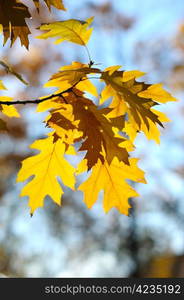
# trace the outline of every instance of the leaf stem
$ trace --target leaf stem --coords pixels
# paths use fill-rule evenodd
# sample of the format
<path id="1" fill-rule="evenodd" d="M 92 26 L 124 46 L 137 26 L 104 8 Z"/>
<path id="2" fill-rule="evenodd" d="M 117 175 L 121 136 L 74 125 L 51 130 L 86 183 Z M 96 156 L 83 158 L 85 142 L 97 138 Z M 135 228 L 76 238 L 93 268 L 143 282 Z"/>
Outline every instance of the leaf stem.
<path id="1" fill-rule="evenodd" d="M 91 67 L 94 63 L 93 62 L 88 48 L 87 45 L 84 45 L 86 50 L 89 61 L 89 67 Z"/>

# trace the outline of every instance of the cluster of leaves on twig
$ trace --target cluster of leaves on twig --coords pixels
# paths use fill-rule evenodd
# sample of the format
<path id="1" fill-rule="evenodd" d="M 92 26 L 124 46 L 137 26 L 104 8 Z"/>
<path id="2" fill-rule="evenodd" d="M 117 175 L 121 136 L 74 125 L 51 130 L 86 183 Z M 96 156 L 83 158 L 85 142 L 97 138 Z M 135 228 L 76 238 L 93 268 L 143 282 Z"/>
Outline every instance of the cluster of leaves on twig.
<path id="1" fill-rule="evenodd" d="M 107 213 L 113 206 L 127 216 L 130 206 L 128 198 L 139 196 L 128 182 L 128 180 L 145 183 L 144 173 L 138 166 L 138 159 L 130 157 L 130 152 L 134 151 L 134 142 L 137 135 L 142 131 L 148 139 L 152 139 L 159 143 L 160 134 L 159 127 L 170 120 L 154 107 L 160 104 L 176 100 L 159 84 L 151 85 L 135 80 L 145 74 L 137 70 L 129 71 L 121 70 L 121 66 L 110 66 L 104 70 L 94 67 L 94 63 L 91 59 L 87 45 L 92 33 L 91 24 L 94 18 L 90 18 L 84 21 L 73 19 L 44 24 L 39 28 L 44 32 L 37 38 L 44 39 L 56 37 L 56 44 L 66 41 L 81 45 L 86 49 L 89 59 L 89 63 L 74 62 L 70 65 L 61 67 L 59 71 L 50 78 L 44 87 L 57 87 L 56 93 L 32 100 L 18 101 L 4 96 L 0 96 L 0 112 L 10 117 L 21 117 L 13 105 L 33 103 L 37 104 L 37 112 L 48 111 L 48 115 L 44 121 L 46 126 L 52 129 L 45 139 L 37 140 L 30 147 L 39 150 L 39 153 L 24 160 L 16 181 L 25 181 L 32 177 L 22 190 L 21 196 L 28 196 L 32 215 L 37 207 L 43 207 L 45 197 L 50 196 L 56 204 L 60 204 L 63 192 L 60 181 L 66 186 L 74 190 L 77 175 L 87 171 L 92 171 L 87 179 L 77 188 L 84 193 L 84 200 L 89 208 L 97 201 L 100 190 L 104 191 L 103 207 Z M 29 29 L 25 21 L 30 15 L 27 7 L 19 1 L 14 0 L 10 1 L 0 0 L 0 20 L 5 43 L 9 37 L 12 45 L 19 36 L 22 44 L 28 47 L 28 39 Z M 86 154 L 76 168 L 67 160 L 65 154 L 74 156 L 81 152 Z M 48 7 L 54 6 L 59 9 L 65 9 L 61 0 L 44 0 Z M 94 78 L 101 81 L 104 86 L 100 96 L 93 82 Z M 21 76 L 5 65 L 8 71 L 25 83 Z M 99 105 L 95 104 L 87 95 L 91 95 L 99 100 Z M 5 131 L 6 125 L 3 120 L 0 120 L 0 129 Z M 39 0 L 33 0 L 38 10 L 39 8 Z M 6 89 L 0 81 L 0 89 Z M 105 104 L 110 98 L 110 105 Z M 103 108 L 99 106 L 103 103 Z"/>

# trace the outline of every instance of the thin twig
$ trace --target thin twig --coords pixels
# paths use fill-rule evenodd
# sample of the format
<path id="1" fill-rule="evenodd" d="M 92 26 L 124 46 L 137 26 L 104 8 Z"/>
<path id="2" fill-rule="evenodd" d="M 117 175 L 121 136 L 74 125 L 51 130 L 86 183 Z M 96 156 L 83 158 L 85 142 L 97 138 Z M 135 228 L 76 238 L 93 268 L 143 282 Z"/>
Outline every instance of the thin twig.
<path id="1" fill-rule="evenodd" d="M 77 82 L 71 87 L 59 93 L 49 95 L 49 96 L 44 97 L 41 99 L 28 100 L 24 100 L 20 101 L 22 100 L 10 101 L 0 101 L 0 105 L 10 105 L 8 106 L 12 105 L 23 104 L 21 105 L 30 104 L 38 104 L 48 100 L 49 100 L 53 99 L 51 98 L 62 97 L 64 93 L 71 92 L 72 90 L 81 80 L 80 80 Z"/>
<path id="2" fill-rule="evenodd" d="M 6 101 L 0 101 L 0 105 L 9 105 L 7 106 L 20 104 L 22 105 L 31 104 L 38 104 L 56 97 L 60 97 L 65 101 L 63 102 L 67 103 L 66 100 L 64 100 L 63 94 L 69 92 L 73 92 L 75 94 L 73 90 L 73 89 L 79 82 L 84 81 L 90 79 L 101 79 L 97 77 L 91 77 L 89 78 L 82 78 L 78 81 L 72 86 L 69 88 L 59 93 L 52 94 L 48 96 L 42 98 L 42 99 L 24 100 Z"/>

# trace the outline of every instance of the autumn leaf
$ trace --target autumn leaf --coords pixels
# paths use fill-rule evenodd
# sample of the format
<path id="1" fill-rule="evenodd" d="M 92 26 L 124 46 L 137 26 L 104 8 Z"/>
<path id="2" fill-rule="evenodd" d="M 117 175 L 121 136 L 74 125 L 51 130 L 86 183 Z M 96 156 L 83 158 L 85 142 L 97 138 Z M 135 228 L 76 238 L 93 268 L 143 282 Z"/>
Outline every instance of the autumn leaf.
<path id="1" fill-rule="evenodd" d="M 123 115 L 128 114 L 128 120 L 125 132 L 131 137 L 133 141 L 138 131 L 143 131 L 148 138 L 154 139 L 154 133 L 158 132 L 157 125 L 163 126 L 162 121 L 158 113 L 153 107 L 159 104 L 158 102 L 163 103 L 170 101 L 176 101 L 176 99 L 163 89 L 161 84 L 153 85 L 146 84 L 143 82 L 138 82 L 134 79 L 141 76 L 145 73 L 138 71 L 120 71 L 118 70 L 120 66 L 116 66 L 108 68 L 102 73 L 101 78 L 106 84 L 106 85 L 101 94 L 100 104 L 104 103 L 108 98 L 112 97 L 112 101 L 109 107 L 113 109 L 112 110 L 109 116 L 114 117 Z M 157 136 L 155 139 L 158 143 L 158 133 Z M 152 135 L 150 134 L 152 131 Z"/>
<path id="2" fill-rule="evenodd" d="M 25 18 L 30 18 L 30 14 L 27 7 L 24 4 L 17 0 L 5 1 L 7 0 L 0 0 L 0 24 L 2 25 L 2 29 L 4 37 L 4 45 L 9 38 L 10 38 L 11 42 L 11 47 L 15 41 L 19 36 L 21 43 L 21 44 L 28 48 L 29 41 L 28 40 L 28 36 L 30 33 L 29 29 L 26 23 Z"/>
<path id="3" fill-rule="evenodd" d="M 65 10 L 66 10 L 65 8 L 62 0 L 44 0 L 44 1 L 50 10 L 52 5 L 53 6 L 58 9 Z M 38 0 L 33 0 L 35 4 L 35 5 L 38 9 L 40 6 L 40 1 Z"/>
<path id="4" fill-rule="evenodd" d="M 55 44 L 58 44 L 64 41 L 68 41 L 77 44 L 84 46 L 88 43 L 90 37 L 92 32 L 92 28 L 89 28 L 93 20 L 93 16 L 85 21 L 78 20 L 74 19 L 72 19 L 65 21 L 60 21 L 47 24 L 43 24 L 39 29 L 45 31 L 47 31 L 46 32 L 36 38 L 44 39 L 56 37 L 58 38 L 55 42 Z"/>
<path id="5" fill-rule="evenodd" d="M 72 145 L 81 138 L 82 134 L 77 127 L 78 123 L 79 122 L 74 120 L 73 111 L 71 105 L 67 104 L 61 104 L 60 102 L 60 105 L 59 110 L 54 110 L 50 112 L 45 121 L 47 127 L 54 129 L 56 138 L 60 138 L 65 145 L 67 150 L 70 145 Z"/>
<path id="6" fill-rule="evenodd" d="M 134 142 L 135 139 L 140 129 L 140 131 L 144 132 L 144 133 L 148 140 L 153 140 L 158 144 L 160 144 L 160 137 L 161 133 L 158 127 L 150 120 L 148 120 L 149 124 L 149 129 L 146 127 L 144 123 L 141 124 L 141 128 L 139 129 L 138 128 L 134 122 L 125 121 L 125 126 L 123 130 L 129 137 L 132 142 Z M 151 109 L 158 117 L 161 123 L 169 122 L 170 122 L 170 119 L 163 113 L 159 111 L 152 109 Z"/>
<path id="7" fill-rule="evenodd" d="M 113 162 L 109 165 L 106 160 L 103 164 L 99 159 L 97 164 L 92 168 L 92 172 L 89 178 L 79 186 L 78 190 L 82 191 L 84 194 L 84 201 L 89 209 L 92 207 L 98 199 L 99 193 L 102 189 L 104 191 L 103 208 L 106 213 L 113 207 L 117 208 L 122 214 L 128 215 L 128 211 L 130 207 L 128 200 L 130 198 L 139 196 L 137 192 L 125 181 L 128 180 L 133 180 L 131 181 L 146 183 L 144 177 L 144 173 L 137 165 L 138 159 L 131 158 L 129 166 L 123 163 L 124 162 L 119 162 L 117 158 L 114 158 Z M 79 165 L 80 172 L 86 171 L 85 165 L 86 164 L 82 163 L 82 167 Z"/>
<path id="8" fill-rule="evenodd" d="M 144 173 L 137 165 L 138 159 L 133 158 L 129 158 L 129 152 L 134 150 L 133 142 L 139 131 L 144 132 L 148 139 L 153 139 L 159 144 L 159 139 L 160 131 L 156 125 L 162 126 L 162 122 L 168 122 L 169 120 L 164 114 L 153 108 L 160 103 L 177 100 L 162 88 L 161 84 L 151 85 L 135 81 L 136 78 L 145 74 L 139 71 L 119 71 L 120 66 L 114 66 L 107 68 L 105 71 L 73 61 L 72 65 L 62 67 L 59 72 L 53 75 L 44 87 L 57 87 L 56 96 L 47 102 L 39 104 L 39 111 L 51 109 L 45 121 L 47 126 L 54 129 L 53 144 L 60 142 L 66 149 L 80 142 L 81 145 L 78 150 L 86 152 L 76 174 L 91 170 L 91 174 L 89 178 L 79 186 L 79 190 L 83 191 L 84 195 L 84 201 L 90 209 L 97 200 L 100 191 L 104 190 L 104 199 L 103 204 L 105 212 L 107 212 L 114 207 L 127 216 L 130 207 L 128 199 L 139 195 L 126 180 L 145 183 Z M 89 89 L 89 85 L 85 86 L 85 82 L 90 81 L 89 74 L 98 74 L 100 80 L 104 81 L 106 86 L 101 94 L 100 105 L 112 96 L 112 101 L 109 107 L 101 109 L 89 99 L 85 97 L 85 92 L 96 94 Z M 128 135 L 130 140 L 120 134 L 122 131 Z M 45 194 L 42 194 L 41 206 Z M 84 82 L 84 86 L 80 86 L 80 82 Z M 28 166 L 24 165 L 25 173 Z M 22 195 L 26 195 L 24 189 Z M 35 196 L 32 196 L 32 204 Z M 57 96 L 58 91 L 61 94 Z"/>
<path id="9" fill-rule="evenodd" d="M 58 73 L 54 74 L 44 86 L 45 87 L 56 87 L 58 88 L 57 92 L 61 92 L 67 89 L 67 88 L 76 86 L 77 89 L 83 91 L 87 92 L 97 97 L 98 95 L 97 89 L 87 76 L 87 75 L 92 74 L 100 73 L 100 70 L 96 68 L 92 68 L 88 66 L 90 65 L 79 63 L 81 62 L 72 62 L 72 64 L 60 68 Z"/>
<path id="10" fill-rule="evenodd" d="M 116 208 L 123 214 L 128 215 L 130 206 L 128 198 L 137 197 L 138 193 L 133 188 L 130 181 L 145 183 L 144 173 L 138 166 L 138 158 L 130 158 L 130 152 L 134 151 L 134 141 L 139 132 L 143 132 L 148 139 L 152 139 L 159 143 L 160 139 L 160 126 L 163 127 L 163 123 L 170 121 L 165 114 L 155 109 L 158 105 L 176 100 L 170 93 L 163 88 L 162 84 L 148 84 L 137 79 L 146 73 L 136 70 L 126 71 L 121 69 L 120 65 L 110 66 L 104 70 L 94 67 L 96 63 L 92 61 L 87 45 L 92 33 L 92 27 L 93 17 L 84 20 L 70 19 L 40 25 L 39 29 L 44 32 L 37 38 L 42 39 L 55 38 L 55 45 L 67 41 L 83 46 L 88 56 L 88 65 L 80 62 L 73 62 L 69 65 L 61 67 L 58 72 L 52 75 L 44 87 L 57 89 L 51 94 L 34 100 L 14 101 L 13 104 L 38 103 L 37 112 L 49 111 L 43 122 L 44 126 L 52 130 L 45 139 L 37 140 L 29 147 L 38 150 L 36 154 L 22 161 L 22 165 L 17 178 L 17 182 L 26 182 L 20 195 L 29 197 L 29 205 L 32 215 L 38 207 L 43 207 L 47 195 L 60 206 L 63 193 L 62 184 L 74 190 L 75 186 L 75 176 L 86 171 L 90 173 L 88 179 L 77 188 L 84 193 L 84 201 L 89 209 L 97 202 L 100 191 L 104 193 L 103 206 L 106 213 L 112 208 Z M 4 45 L 10 39 L 11 47 L 19 37 L 22 46 L 28 47 L 29 43 L 28 38 L 30 32 L 25 19 L 31 17 L 28 7 L 20 0 L 0 0 L 0 30 L 4 37 Z M 12 98 L 0 94 L 0 113 L 10 117 L 19 117 L 19 114 L 11 102 Z M 84 152 L 84 157 L 77 169 L 68 162 L 65 155 L 76 155 L 76 149 L 78 153 Z M 63 0 L 42 0 L 49 9 L 54 8 L 65 10 Z M 0 60 L 0 64 L 4 69 L 25 84 L 28 83 L 8 64 Z M 96 79 L 103 83 L 104 87 L 99 98 L 97 89 L 94 83 Z M 7 130 L 5 121 L 0 116 L 0 132 Z M 41 5 L 40 0 L 32 0 L 38 13 Z M 0 92 L 7 89 L 0 79 Z M 93 96 L 92 101 L 89 94 Z M 99 99 L 99 105 L 96 104 Z"/>
<path id="11" fill-rule="evenodd" d="M 92 168 L 96 164 L 99 158 L 103 163 L 104 159 L 102 154 L 103 150 L 105 153 L 105 157 L 110 164 L 114 157 L 118 157 L 119 160 L 125 162 L 123 163 L 129 164 L 128 157 L 129 156 L 127 150 L 123 147 L 123 143 L 127 140 L 122 137 L 116 137 L 113 128 L 116 124 L 114 118 L 113 120 L 106 118 L 106 114 L 110 111 L 105 109 L 99 110 L 98 108 L 93 102 L 83 96 L 82 92 L 75 89 L 74 88 L 73 92 L 67 93 L 63 95 L 64 98 L 67 104 L 63 107 L 71 105 L 70 114 L 68 114 L 67 110 L 62 108 L 63 109 L 54 110 L 51 113 L 51 118 L 47 122 L 48 126 L 54 129 L 59 136 L 66 141 L 67 134 L 66 130 L 78 130 L 78 137 L 75 133 L 76 140 L 77 142 L 82 141 L 82 144 L 78 151 L 86 151 L 85 159 L 87 159 L 88 170 Z M 63 118 L 67 118 L 67 123 Z"/>
<path id="12" fill-rule="evenodd" d="M 129 164 L 128 157 L 128 153 L 125 148 L 118 145 L 126 140 L 122 137 L 116 138 L 112 129 L 114 124 L 109 120 L 105 117 L 105 110 L 99 110 L 96 105 L 94 105 L 92 101 L 84 98 L 79 98 L 76 102 L 72 104 L 73 109 L 73 113 L 76 120 L 79 120 L 79 124 L 78 126 L 79 130 L 83 132 L 83 137 L 85 140 L 79 150 L 80 151 L 87 151 L 86 158 L 88 162 L 88 171 L 97 161 L 99 157 L 102 162 L 104 161 L 102 154 L 103 149 L 105 152 L 108 163 L 111 163 L 114 157 L 118 157 L 119 160 Z"/>
<path id="13" fill-rule="evenodd" d="M 28 36 L 30 33 L 30 31 L 27 24 L 26 23 L 26 18 L 30 18 L 31 16 L 28 10 L 28 7 L 18 0 L 14 0 L 8 1 L 4 0 L 0 0 L 0 32 L 3 32 L 4 38 L 4 44 L 6 43 L 9 38 L 10 38 L 11 42 L 11 46 L 12 46 L 16 39 L 20 37 L 21 44 L 28 48 L 29 44 Z M 44 0 L 44 1 L 50 10 L 52 6 L 56 7 L 54 8 L 65 10 L 64 3 L 60 0 Z M 33 0 L 35 4 L 35 5 L 38 9 L 40 4 L 39 0 Z"/>
<path id="14" fill-rule="evenodd" d="M 138 132 L 142 130 L 148 139 L 152 139 L 159 143 L 159 138 L 160 132 L 157 125 L 163 126 L 162 122 L 169 122 L 165 115 L 160 118 L 160 112 L 152 108 L 160 103 L 171 101 L 175 101 L 176 99 L 163 89 L 161 84 L 151 85 L 140 82 L 136 82 L 135 78 L 139 77 L 146 74 L 138 70 L 130 71 L 117 71 L 121 66 L 114 66 L 107 68 L 104 72 L 96 68 L 91 68 L 87 65 L 75 62 L 68 66 L 62 67 L 58 73 L 54 74 L 45 86 L 45 87 L 49 87 L 53 86 L 58 87 L 58 93 L 74 85 L 81 91 L 90 93 L 96 96 L 97 92 L 94 86 L 89 79 L 89 74 L 96 74 L 101 76 L 100 78 L 107 84 L 101 94 L 100 103 L 101 104 L 109 98 L 112 97 L 112 101 L 110 105 L 111 109 L 107 117 L 112 118 L 122 117 L 128 114 L 128 120 L 126 123 L 126 128 L 122 129 L 128 135 L 132 142 L 133 142 Z M 51 105 L 54 102 L 50 102 Z"/>
<path id="15" fill-rule="evenodd" d="M 49 118 L 48 126 L 56 130 L 59 136 L 64 136 L 72 142 L 62 125 L 67 123 L 71 137 L 72 128 L 74 120 L 79 120 L 78 126 L 75 123 L 75 132 L 72 136 L 74 142 L 75 138 L 83 141 L 79 151 L 87 151 L 85 157 L 87 160 L 88 170 L 92 168 L 99 159 L 103 162 L 103 157 L 102 152 L 105 148 L 106 154 L 106 158 L 109 164 L 110 164 L 114 157 L 118 157 L 119 160 L 128 163 L 128 153 L 122 143 L 127 144 L 127 140 L 118 134 L 118 131 L 124 131 L 133 143 L 139 131 L 144 132 L 148 139 L 153 139 L 159 144 L 160 132 L 156 125 L 157 124 L 162 126 L 162 122 L 167 122 L 169 121 L 164 114 L 152 108 L 152 106 L 159 104 L 149 99 L 142 99 L 137 94 L 141 91 L 150 91 L 151 85 L 136 82 L 135 78 L 143 75 L 145 73 L 138 71 L 117 71 L 121 66 L 115 66 L 107 68 L 104 72 L 98 69 L 87 66 L 76 62 L 69 66 L 62 67 L 59 72 L 53 75 L 45 87 L 49 87 L 54 86 L 59 88 L 58 93 L 72 86 L 76 85 L 77 89 L 72 89 L 71 93 L 67 93 L 63 95 L 63 99 L 56 99 L 47 104 L 49 108 L 55 107 L 56 102 L 64 102 L 72 105 L 73 112 L 70 111 L 71 118 L 70 121 L 64 122 L 63 110 L 54 110 L 54 117 Z M 80 93 L 78 89 L 79 84 L 84 80 L 84 86 L 90 73 L 101 74 L 100 78 L 106 82 L 110 82 L 102 92 L 101 103 L 111 96 L 113 96 L 113 100 L 108 110 L 104 111 L 97 109 L 93 102 L 83 97 L 83 93 Z M 174 100 L 166 91 L 160 89 L 160 84 L 157 88 L 157 100 L 159 92 L 166 98 L 165 101 Z M 124 116 L 128 112 L 129 119 L 124 123 Z M 76 129 L 80 130 L 77 137 Z M 85 91 L 85 87 L 82 87 L 81 90 Z"/>
<path id="16" fill-rule="evenodd" d="M 107 98 L 114 97 L 113 101 L 110 107 L 116 109 L 116 114 L 122 115 L 128 112 L 128 113 L 132 115 L 135 121 L 140 128 L 142 118 L 148 128 L 149 126 L 147 118 L 150 118 L 153 122 L 157 122 L 162 125 L 159 121 L 157 116 L 150 111 L 150 107 L 156 104 L 148 99 L 142 99 L 137 95 L 141 91 L 147 89 L 148 85 L 142 83 L 138 83 L 133 79 L 124 82 L 123 79 L 124 71 L 116 71 L 109 73 L 109 70 L 105 70 L 102 74 L 101 78 L 104 80 L 107 86 L 105 88 L 102 92 L 101 103 L 103 103 Z M 119 106 L 122 104 L 121 108 Z M 118 113 L 117 110 L 117 106 L 118 108 Z"/>
<path id="17" fill-rule="evenodd" d="M 44 87 L 47 88 L 53 87 L 57 87 L 57 88 L 56 92 L 52 95 L 60 93 L 66 90 L 75 86 L 78 90 L 83 92 L 87 92 L 91 94 L 96 97 L 98 96 L 98 92 L 96 87 L 91 81 L 89 77 L 88 79 L 88 75 L 93 74 L 98 74 L 102 72 L 99 69 L 95 68 L 89 67 L 89 65 L 80 63 L 81 62 L 72 62 L 72 64 L 60 68 L 58 72 L 51 76 L 51 77 L 47 83 L 45 83 Z M 62 97 L 60 97 L 56 96 L 56 97 L 44 102 L 41 102 L 37 107 L 37 112 L 42 112 L 51 109 L 59 108 L 60 104 L 64 103 Z"/>
<path id="18" fill-rule="evenodd" d="M 151 85 L 145 90 L 141 92 L 139 92 L 139 96 L 145 98 L 149 98 L 154 100 L 160 103 L 166 103 L 172 101 L 177 101 L 177 99 L 175 98 L 169 93 L 163 89 L 162 84 L 155 84 Z"/>
<path id="19" fill-rule="evenodd" d="M 40 151 L 40 153 L 34 156 L 30 157 L 26 159 L 22 162 L 22 166 L 18 174 L 17 182 L 21 182 L 26 180 L 34 175 L 34 178 L 26 184 L 24 188 L 22 189 L 21 196 L 29 196 L 29 206 L 31 209 L 31 215 L 38 207 L 42 207 L 44 204 L 44 200 L 46 196 L 50 196 L 53 200 L 53 201 L 59 205 L 61 204 L 61 199 L 63 191 L 59 183 L 57 178 L 61 179 L 64 185 L 74 190 L 75 181 L 74 174 L 75 169 L 68 162 L 64 157 L 65 151 L 65 146 L 59 138 L 54 143 L 54 136 L 49 136 L 48 138 L 40 140 L 35 141 L 30 147 L 36 149 Z"/>
<path id="20" fill-rule="evenodd" d="M 9 117 L 20 117 L 19 113 L 18 112 L 14 106 L 12 104 L 11 106 L 9 105 L 0 104 L 0 112 L 4 114 Z M 12 99 L 11 97 L 4 96 L 0 96 L 0 101 L 4 101 L 8 102 L 13 100 Z M 0 81 L 0 90 L 6 90 L 6 88 L 1 80 Z"/>

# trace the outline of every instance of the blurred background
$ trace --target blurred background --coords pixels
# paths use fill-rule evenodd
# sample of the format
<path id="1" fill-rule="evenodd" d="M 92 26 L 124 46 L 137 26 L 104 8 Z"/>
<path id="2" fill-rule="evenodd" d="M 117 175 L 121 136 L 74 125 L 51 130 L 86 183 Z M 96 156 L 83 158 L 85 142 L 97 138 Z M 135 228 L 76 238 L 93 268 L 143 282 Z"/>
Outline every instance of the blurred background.
<path id="1" fill-rule="evenodd" d="M 82 200 L 82 193 L 66 189 L 61 208 L 54 204 L 50 199 L 46 199 L 44 209 L 38 209 L 31 219 L 26 198 L 19 198 L 21 185 L 16 184 L 16 177 L 21 161 L 32 153 L 28 146 L 36 139 L 44 137 L 47 131 L 42 122 L 46 114 L 40 113 L 35 114 L 35 105 L 20 107 L 22 119 L 7 119 L 9 131 L 8 135 L 1 132 L 0 137 L 0 273 L 5 276 L 16 277 L 184 277 L 184 150 L 184 134 L 183 130 L 184 116 L 184 0 L 146 0 L 112 1 L 100 0 L 64 0 L 67 12 L 53 10 L 51 15 L 43 4 L 40 15 L 30 6 L 34 19 L 28 21 L 30 28 L 37 27 L 43 22 L 72 18 L 85 19 L 91 16 L 95 16 L 93 33 L 89 46 L 92 59 L 102 68 L 112 65 L 122 65 L 125 70 L 140 70 L 148 73 L 141 79 L 149 83 L 163 83 L 165 88 L 181 101 L 167 104 L 158 108 L 167 113 L 172 122 L 167 124 L 161 134 L 161 145 L 157 145 L 140 134 L 136 141 L 136 149 L 132 156 L 142 157 L 139 165 L 146 173 L 147 185 L 134 185 L 140 195 L 138 199 L 131 199 L 134 208 L 130 218 L 119 214 L 115 209 L 107 214 L 103 213 L 101 198 L 92 209 L 88 210 Z M 21 48 L 18 40 L 10 50 L 9 44 L 2 48 L 2 37 L 0 37 L 0 59 L 7 62 L 31 84 L 27 87 L 8 74 L 0 65 L 0 77 L 9 91 L 2 93 L 17 99 L 32 99 L 47 94 L 51 91 L 42 87 L 49 77 L 61 67 L 76 60 L 88 63 L 85 51 L 79 46 L 67 43 L 56 46 L 50 41 L 38 40 L 33 37 L 40 33 L 33 28 L 30 38 L 30 49 Z"/>

